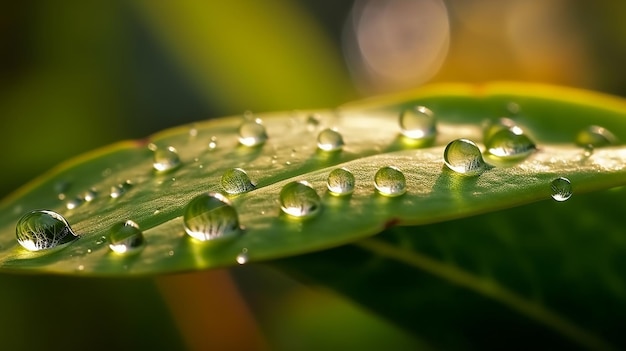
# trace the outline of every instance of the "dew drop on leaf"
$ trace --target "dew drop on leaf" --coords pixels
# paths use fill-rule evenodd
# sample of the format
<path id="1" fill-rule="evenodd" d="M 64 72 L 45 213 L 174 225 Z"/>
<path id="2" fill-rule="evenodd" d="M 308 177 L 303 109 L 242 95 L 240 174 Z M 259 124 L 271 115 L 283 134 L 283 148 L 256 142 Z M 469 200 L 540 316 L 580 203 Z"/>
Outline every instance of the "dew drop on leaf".
<path id="1" fill-rule="evenodd" d="M 164 149 L 158 148 L 155 150 L 153 156 L 154 156 L 153 167 L 157 172 L 166 172 L 174 169 L 180 166 L 181 162 L 177 151 L 174 147 L 170 146 Z"/>
<path id="2" fill-rule="evenodd" d="M 511 120 L 503 118 L 487 127 L 484 133 L 484 142 L 488 153 L 501 159 L 515 159 L 527 157 L 536 150 L 536 145 L 523 131 L 520 127 L 514 124 Z"/>
<path id="3" fill-rule="evenodd" d="M 86 202 L 90 202 L 96 199 L 98 195 L 98 193 L 95 188 L 94 190 L 93 188 L 88 190 L 83 194 L 83 198 Z"/>
<path id="4" fill-rule="evenodd" d="M 217 147 L 217 138 L 214 136 L 212 136 L 209 142 L 208 146 L 209 150 L 215 150 Z"/>
<path id="5" fill-rule="evenodd" d="M 121 254 L 128 254 L 137 252 L 143 247 L 145 242 L 143 234 L 136 223 L 128 219 L 127 221 L 114 224 L 109 231 L 109 248 L 114 252 Z"/>
<path id="6" fill-rule="evenodd" d="M 66 207 L 69 211 L 70 210 L 74 209 L 80 206 L 84 201 L 84 200 L 82 197 L 78 196 L 66 202 Z"/>
<path id="7" fill-rule="evenodd" d="M 236 262 L 241 265 L 242 265 L 248 262 L 249 259 L 248 254 L 248 250 L 247 248 L 243 248 L 241 252 L 241 253 L 238 254 L 236 258 Z"/>
<path id="8" fill-rule="evenodd" d="M 242 193 L 247 192 L 254 189 L 255 185 L 251 181 L 249 177 L 243 169 L 237 168 L 232 169 L 228 170 L 222 175 L 221 180 L 221 185 L 225 192 L 229 194 L 238 194 Z"/>
<path id="9" fill-rule="evenodd" d="M 183 222 L 186 233 L 197 240 L 204 241 L 233 237 L 240 232 L 238 216 L 237 212 L 228 199 L 221 194 L 217 193 L 204 193 L 191 200 L 184 209 Z"/>
<path id="10" fill-rule="evenodd" d="M 476 144 L 470 140 L 466 139 L 456 139 L 447 145 L 444 151 L 444 161 L 447 167 L 458 173 L 471 176 L 479 174 L 487 168 L 486 164 L 483 159 L 480 150 Z"/>
<path id="11" fill-rule="evenodd" d="M 327 181 L 327 185 L 329 192 L 333 195 L 341 196 L 350 194 L 354 191 L 355 183 L 355 177 L 348 169 L 344 168 L 337 168 L 329 173 Z"/>
<path id="12" fill-rule="evenodd" d="M 318 134 L 317 141 L 318 148 L 321 150 L 330 152 L 335 151 L 341 150 L 343 148 L 344 144 L 343 138 L 341 134 L 335 130 L 331 129 L 324 129 Z"/>
<path id="13" fill-rule="evenodd" d="M 583 156 L 585 157 L 589 157 L 593 154 L 594 150 L 594 146 L 590 144 L 589 144 L 583 147 Z"/>
<path id="14" fill-rule="evenodd" d="M 374 179 L 374 184 L 376 189 L 380 194 L 391 197 L 394 197 L 402 195 L 406 192 L 406 179 L 404 175 L 398 168 L 391 166 L 386 166 L 379 169 L 376 173 Z"/>
<path id="15" fill-rule="evenodd" d="M 551 183 L 552 198 L 557 201 L 562 202 L 568 200 L 572 195 L 572 187 L 570 181 L 566 178 L 561 177 L 554 179 Z"/>
<path id="16" fill-rule="evenodd" d="M 261 123 L 261 119 L 256 119 L 252 121 L 243 122 L 239 128 L 239 141 L 242 145 L 246 146 L 251 147 L 257 146 L 263 144 L 268 138 L 265 127 Z"/>
<path id="17" fill-rule="evenodd" d="M 416 106 L 414 107 L 408 108 L 401 112 L 399 119 L 400 128 L 403 135 L 411 139 L 424 139 L 433 137 L 436 133 L 436 118 L 431 110 L 423 106 Z"/>
<path id="18" fill-rule="evenodd" d="M 617 144 L 617 139 L 614 134 L 607 129 L 603 127 L 595 125 L 591 125 L 584 129 L 579 132 L 576 136 L 575 144 L 579 146 L 584 147 L 591 146 L 595 148 L 608 146 Z"/>
<path id="19" fill-rule="evenodd" d="M 321 199 L 317 193 L 307 181 L 295 181 L 287 184 L 281 190 L 279 197 L 281 209 L 285 214 L 299 218 L 308 218 L 317 215 L 321 209 Z"/>
<path id="20" fill-rule="evenodd" d="M 130 180 L 126 180 L 125 182 L 112 187 L 111 188 L 110 193 L 110 197 L 114 199 L 117 199 L 131 189 L 133 185 L 131 181 Z"/>
<path id="21" fill-rule="evenodd" d="M 30 251 L 37 251 L 58 248 L 62 247 L 79 237 L 73 232 L 65 218 L 55 212 L 48 210 L 34 210 L 21 217 L 17 223 L 16 228 L 16 235 L 18 243 L 23 247 Z"/>

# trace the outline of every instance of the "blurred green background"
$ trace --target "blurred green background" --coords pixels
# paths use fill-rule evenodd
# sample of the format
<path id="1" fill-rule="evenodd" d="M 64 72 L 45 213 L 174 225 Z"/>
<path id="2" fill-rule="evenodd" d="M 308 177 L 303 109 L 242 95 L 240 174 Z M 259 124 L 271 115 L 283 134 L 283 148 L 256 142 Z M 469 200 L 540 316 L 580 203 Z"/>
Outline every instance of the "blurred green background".
<path id="1" fill-rule="evenodd" d="M 331 107 L 361 97 L 413 88 L 430 82 L 510 80 L 538 81 L 586 88 L 626 96 L 626 82 L 620 74 L 626 54 L 626 3 L 606 0 L 590 1 L 392 0 L 335 1 L 331 0 L 135 1 L 34 1 L 24 2 L 0 1 L 0 145 L 3 151 L 0 198 L 68 158 L 116 141 L 144 137 L 168 127 L 215 117 L 253 112 Z M 120 313 L 132 317 L 119 328 L 132 328 L 133 323 L 151 323 L 140 297 L 131 296 L 133 291 L 141 294 L 154 315 L 173 320 L 162 323 L 156 333 L 164 333 L 168 345 L 180 345 L 179 336 L 189 348 L 199 349 L 213 338 L 213 345 L 242 338 L 225 333 L 234 322 L 234 332 L 252 340 L 232 347 L 255 349 L 278 348 L 321 349 L 338 346 L 368 348 L 379 342 L 397 349 L 415 349 L 416 344 L 401 332 L 370 317 L 367 312 L 331 295 L 301 289 L 292 281 L 263 270 L 247 267 L 233 270 L 237 288 L 220 271 L 134 282 L 76 280 L 72 278 L 35 280 L 24 277 L 3 277 L 6 288 L 2 306 L 11 310 L 0 321 L 0 325 L 26 325 L 30 322 L 8 316 L 20 314 L 20 304 L 36 299 L 36 292 L 54 285 L 50 296 L 61 298 L 71 289 L 85 289 L 94 295 L 109 288 L 119 292 L 105 299 L 82 296 L 81 304 L 88 307 L 90 299 L 98 300 L 95 334 L 84 336 L 86 341 L 111 332 L 106 323 L 117 323 Z M 229 308 L 250 309 L 257 324 L 245 312 L 230 322 L 223 320 L 210 332 L 212 317 L 202 314 L 220 306 L 201 303 L 213 299 Z M 117 338 L 109 336 L 110 347 L 142 345 L 125 334 Z M 63 311 L 62 305 L 40 320 L 54 326 L 48 335 L 64 328 L 54 325 L 55 316 Z M 238 292 L 247 300 L 244 307 L 236 295 L 234 302 L 224 302 L 219 296 Z M 19 343 L 23 334 L 0 334 Z M 341 327 L 359 321 L 352 334 Z M 88 334 L 92 327 L 79 321 L 80 330 Z M 45 347 L 46 342 L 33 339 L 29 345 Z M 187 285 L 195 294 L 180 298 Z M 182 336 L 170 331 L 174 325 L 180 329 Z M 37 305 L 26 309 L 37 314 Z"/>
<path id="2" fill-rule="evenodd" d="M 377 1 L 286 0 L 210 2 L 190 1 L 165 2 L 115 0 L 91 2 L 72 0 L 56 2 L 42 0 L 26 2 L 0 2 L 0 145 L 3 151 L 1 197 L 65 159 L 118 140 L 143 137 L 167 127 L 198 120 L 251 111 L 287 110 L 335 106 L 360 97 L 414 87 L 433 81 L 533 80 L 582 87 L 625 96 L 626 84 L 619 73 L 626 53 L 626 27 L 621 19 L 626 3 L 611 1 L 486 1 L 393 0 Z"/>

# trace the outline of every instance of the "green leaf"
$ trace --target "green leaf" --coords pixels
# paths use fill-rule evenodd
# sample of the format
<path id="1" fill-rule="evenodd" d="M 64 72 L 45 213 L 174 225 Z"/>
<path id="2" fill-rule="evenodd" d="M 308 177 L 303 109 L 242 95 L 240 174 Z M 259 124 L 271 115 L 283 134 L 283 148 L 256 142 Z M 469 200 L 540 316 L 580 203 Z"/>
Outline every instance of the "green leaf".
<path id="1" fill-rule="evenodd" d="M 245 118 L 231 117 L 168 130 L 141 141 L 120 143 L 83 156 L 58 167 L 5 200 L 0 207 L 0 267 L 4 270 L 29 270 L 100 275 L 140 274 L 201 269 L 235 264 L 237 256 L 245 250 L 250 262 L 266 260 L 335 247 L 375 234 L 389 226 L 427 224 L 494 211 L 549 198 L 553 179 L 563 176 L 571 180 L 575 194 L 623 185 L 626 171 L 626 147 L 598 148 L 589 158 L 573 143 L 576 133 L 590 124 L 598 124 L 609 129 L 621 140 L 626 140 L 626 124 L 623 119 L 626 104 L 619 99 L 569 89 L 527 84 L 493 84 L 484 86 L 456 85 L 435 85 L 404 95 L 366 101 L 331 110 L 260 114 L 269 136 L 265 145 L 251 148 L 237 144 L 237 129 Z M 522 162 L 504 167 L 491 167 L 475 178 L 456 174 L 443 166 L 442 156 L 446 143 L 458 138 L 470 138 L 480 143 L 484 119 L 493 120 L 507 113 L 512 102 L 521 110 L 511 117 L 537 142 L 538 150 Z M 225 171 L 235 167 L 243 167 L 258 185 L 255 190 L 231 198 L 244 230 L 239 237 L 219 243 L 198 242 L 185 235 L 182 222 L 183 207 L 200 193 L 221 191 L 220 178 Z M 31 253 L 19 247 L 15 240 L 15 223 L 25 213 L 39 207 L 62 213 L 81 238 L 62 250 L 48 253 Z M 309 220 L 297 220 L 281 214 L 278 195 L 284 185 L 295 180 L 308 180 L 322 198 L 322 211 Z M 415 143 L 399 135 L 398 116 L 403 109 L 416 105 L 428 106 L 438 117 L 438 137 L 429 143 Z M 112 224 L 133 219 L 143 231 L 147 245 L 135 255 L 119 255 L 109 251 L 105 239 Z M 407 194 L 392 198 L 375 193 L 373 175 L 382 166 L 396 166 L 403 172 L 407 181 Z M 346 167 L 355 174 L 356 190 L 350 197 L 334 197 L 326 192 L 326 177 L 336 167 Z M 172 172 L 157 174 L 152 168 L 152 152 L 147 145 L 151 143 L 162 149 L 171 145 L 178 149 L 183 165 Z M 316 149 L 316 135 L 326 127 L 338 128 L 346 144 L 341 152 L 325 152 Z M 65 209 L 65 201 L 74 198 L 94 187 L 100 196 L 71 210 Z M 113 200 L 109 195 L 109 188 L 127 180 L 135 184 L 122 196 Z M 215 150 L 208 146 L 213 137 L 217 142 Z M 66 200 L 58 200 L 61 189 Z"/>
<path id="2" fill-rule="evenodd" d="M 336 249 L 275 261 L 273 266 L 307 281 L 335 289 L 408 330 L 437 349 L 568 349 L 579 348 L 600 350 L 623 349 L 626 345 L 621 327 L 626 323 L 626 278 L 623 273 L 626 268 L 623 216 L 626 206 L 623 200 L 626 195 L 626 187 L 575 196 L 565 203 L 547 201 L 467 218 L 416 227 L 398 227 L 387 230 L 379 236 Z"/>

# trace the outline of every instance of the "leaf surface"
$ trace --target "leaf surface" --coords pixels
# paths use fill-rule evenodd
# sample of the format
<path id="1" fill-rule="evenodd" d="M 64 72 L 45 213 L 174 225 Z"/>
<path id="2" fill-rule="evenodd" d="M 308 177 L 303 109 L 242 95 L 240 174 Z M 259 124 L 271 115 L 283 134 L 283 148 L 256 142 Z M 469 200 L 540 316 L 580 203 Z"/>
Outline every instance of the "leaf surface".
<path id="1" fill-rule="evenodd" d="M 483 86 L 452 84 L 429 86 L 405 95 L 374 99 L 346 105 L 334 110 L 258 114 L 270 138 L 260 147 L 239 146 L 237 130 L 246 117 L 230 117 L 167 130 L 145 140 L 121 143 L 93 152 L 61 165 L 4 200 L 0 208 L 0 269 L 100 275 L 150 274 L 211 268 L 235 264 L 238 255 L 245 251 L 249 263 L 331 248 L 373 235 L 392 225 L 422 225 L 491 212 L 549 198 L 553 179 L 566 176 L 572 183 L 575 194 L 610 188 L 625 184 L 626 148 L 617 146 L 596 149 L 589 158 L 573 141 L 577 132 L 593 123 L 608 128 L 621 140 L 626 140 L 625 103 L 619 99 L 570 89 L 528 84 L 495 83 Z M 481 145 L 483 121 L 496 119 L 505 115 L 512 117 L 537 143 L 538 150 L 521 162 L 501 167 L 491 167 L 475 177 L 459 175 L 443 166 L 444 146 L 456 138 L 469 138 Z M 245 169 L 258 186 L 250 192 L 230 197 L 244 229 L 238 238 L 221 242 L 199 242 L 185 235 L 181 216 L 185 205 L 194 197 L 204 192 L 222 192 L 220 178 L 225 171 L 237 167 Z M 49 209 L 61 213 L 81 237 L 64 249 L 48 253 L 30 253 L 15 242 L 15 224 L 22 215 L 33 209 Z M 320 196 L 322 209 L 318 215 L 308 220 L 293 219 L 281 213 L 278 195 L 284 185 L 295 180 L 307 180 Z M 400 135 L 398 116 L 404 109 L 418 105 L 429 107 L 438 119 L 436 138 L 429 142 L 414 142 Z M 111 225 L 131 219 L 140 225 L 147 244 L 138 254 L 117 255 L 108 249 L 107 236 Z M 373 179 L 377 169 L 395 165 L 406 177 L 407 194 L 393 198 L 380 195 L 374 190 Z M 325 187 L 328 174 L 338 166 L 350 169 L 357 180 L 352 196 L 338 197 L 330 195 Z M 162 175 L 152 169 L 153 155 L 150 143 L 161 149 L 174 145 L 180 156 L 183 166 Z M 337 128 L 346 143 L 342 151 L 329 153 L 317 149 L 316 136 L 324 128 Z M 93 200 L 68 211 L 65 203 L 92 188 L 99 193 Z M 117 199 L 109 197 L 110 188 L 129 180 L 134 185 Z M 510 112 L 512 102 L 520 109 Z M 212 140 L 218 145 L 215 149 L 208 146 Z"/>

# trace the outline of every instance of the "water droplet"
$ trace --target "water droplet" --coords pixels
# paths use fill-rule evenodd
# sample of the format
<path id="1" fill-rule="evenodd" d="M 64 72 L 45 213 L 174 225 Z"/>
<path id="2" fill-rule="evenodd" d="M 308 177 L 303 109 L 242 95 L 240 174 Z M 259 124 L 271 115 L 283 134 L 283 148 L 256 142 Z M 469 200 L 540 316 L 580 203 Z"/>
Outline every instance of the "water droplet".
<path id="1" fill-rule="evenodd" d="M 174 169 L 180 166 L 181 162 L 177 151 L 174 147 L 170 146 L 164 149 L 158 149 L 154 151 L 154 158 L 153 165 L 154 169 L 158 172 L 166 172 Z"/>
<path id="2" fill-rule="evenodd" d="M 402 134 L 407 137 L 413 139 L 424 139 L 433 137 L 436 133 L 436 118 L 431 110 L 423 106 L 418 106 L 409 108 L 402 111 L 399 118 L 399 122 Z"/>
<path id="3" fill-rule="evenodd" d="M 221 185 L 225 192 L 229 194 L 238 194 L 242 193 L 247 192 L 254 189 L 255 185 L 251 181 L 249 177 L 246 172 L 242 169 L 238 168 L 234 168 L 226 171 L 221 178 Z"/>
<path id="4" fill-rule="evenodd" d="M 593 154 L 594 150 L 594 146 L 590 144 L 584 146 L 583 151 L 583 156 L 585 157 L 589 157 Z"/>
<path id="5" fill-rule="evenodd" d="M 77 268 L 78 271 L 83 271 L 85 267 L 83 266 L 85 265 L 79 265 Z"/>
<path id="6" fill-rule="evenodd" d="M 321 209 L 321 199 L 317 193 L 307 181 L 295 181 L 287 184 L 281 190 L 279 197 L 281 209 L 285 214 L 295 217 L 302 218 L 308 218 L 317 215 Z"/>
<path id="7" fill-rule="evenodd" d="M 189 136 L 192 137 L 196 137 L 198 135 L 198 131 L 195 125 L 192 125 L 189 130 Z"/>
<path id="8" fill-rule="evenodd" d="M 266 141 L 268 137 L 265 128 L 261 123 L 261 119 L 255 119 L 257 120 L 242 123 L 239 129 L 239 141 L 242 145 L 250 147 L 257 146 L 262 144 Z"/>
<path id="9" fill-rule="evenodd" d="M 214 136 L 212 136 L 208 145 L 209 150 L 215 150 L 217 147 L 217 138 Z"/>
<path id="10" fill-rule="evenodd" d="M 327 185 L 328 189 L 331 194 L 340 196 L 345 195 L 349 195 L 354 191 L 355 183 L 355 177 L 348 169 L 344 168 L 337 168 L 328 174 Z"/>
<path id="11" fill-rule="evenodd" d="M 83 194 L 83 198 L 86 202 L 90 202 L 96 199 L 98 195 L 97 190 L 93 188 L 88 190 Z"/>
<path id="12" fill-rule="evenodd" d="M 110 197 L 114 199 L 118 198 L 124 194 L 132 188 L 132 182 L 129 180 L 125 181 L 125 182 L 112 187 L 111 188 L 110 193 Z"/>
<path id="13" fill-rule="evenodd" d="M 320 125 L 321 121 L 321 117 L 317 114 L 312 114 L 307 117 L 306 122 L 307 126 L 307 130 L 311 132 L 313 131 Z"/>
<path id="14" fill-rule="evenodd" d="M 566 178 L 560 177 L 555 179 L 551 182 L 552 198 L 555 200 L 560 202 L 568 200 L 572 195 L 572 187 L 570 181 Z"/>
<path id="15" fill-rule="evenodd" d="M 317 139 L 319 149 L 325 151 L 337 151 L 342 149 L 344 145 L 343 139 L 340 133 L 332 129 L 325 129 L 319 133 Z"/>
<path id="16" fill-rule="evenodd" d="M 198 240 L 205 241 L 232 237 L 240 232 L 238 217 L 237 212 L 228 199 L 219 193 L 204 193 L 191 200 L 184 209 L 184 216 L 183 218 L 184 228 L 188 235 Z"/>
<path id="17" fill-rule="evenodd" d="M 470 140 L 464 139 L 456 139 L 447 145 L 444 151 L 444 161 L 447 167 L 458 173 L 471 176 L 479 174 L 486 169 L 487 166 L 482 157 L 481 152 L 477 145 Z"/>
<path id="18" fill-rule="evenodd" d="M 120 254 L 127 254 L 137 252 L 144 246 L 144 239 L 142 231 L 139 228 L 138 224 L 128 219 L 127 221 L 114 224 L 109 231 L 109 248 L 113 251 Z"/>
<path id="19" fill-rule="evenodd" d="M 106 238 L 105 236 L 101 236 L 95 243 L 98 245 L 100 245 L 104 243 L 105 241 L 106 243 Z"/>
<path id="20" fill-rule="evenodd" d="M 79 237 L 73 232 L 65 218 L 55 212 L 47 210 L 34 210 L 21 217 L 17 223 L 16 228 L 16 235 L 18 243 L 23 247 L 30 251 L 37 251 L 62 247 Z"/>
<path id="21" fill-rule="evenodd" d="M 510 114 L 515 115 L 519 114 L 521 109 L 520 108 L 519 104 L 518 104 L 514 102 L 509 102 L 506 106 L 507 110 Z"/>
<path id="22" fill-rule="evenodd" d="M 617 144 L 617 139 L 615 135 L 607 129 L 600 126 L 595 125 L 591 125 L 584 129 L 579 132 L 576 137 L 576 141 L 575 141 L 578 146 L 585 147 L 589 145 L 595 148 L 608 146 Z"/>
<path id="23" fill-rule="evenodd" d="M 391 197 L 394 197 L 402 195 L 406 192 L 406 180 L 404 175 L 398 168 L 391 166 L 386 166 L 379 169 L 376 173 L 374 179 L 374 184 L 376 189 L 380 194 Z"/>
<path id="24" fill-rule="evenodd" d="M 69 210 L 71 210 L 76 208 L 80 206 L 84 201 L 84 199 L 79 196 L 78 196 L 73 199 L 66 202 L 66 208 Z"/>
<path id="25" fill-rule="evenodd" d="M 236 258 L 236 262 L 241 265 L 242 265 L 248 262 L 249 259 L 248 254 L 248 250 L 247 248 L 243 248 L 240 254 L 238 254 Z"/>
<path id="26" fill-rule="evenodd" d="M 514 124 L 510 124 L 508 119 L 501 119 L 500 122 L 490 125 L 484 133 L 485 137 L 484 142 L 488 153 L 502 159 L 514 159 L 526 157 L 536 150 L 536 146 L 524 132 L 521 128 Z"/>

